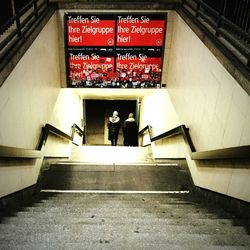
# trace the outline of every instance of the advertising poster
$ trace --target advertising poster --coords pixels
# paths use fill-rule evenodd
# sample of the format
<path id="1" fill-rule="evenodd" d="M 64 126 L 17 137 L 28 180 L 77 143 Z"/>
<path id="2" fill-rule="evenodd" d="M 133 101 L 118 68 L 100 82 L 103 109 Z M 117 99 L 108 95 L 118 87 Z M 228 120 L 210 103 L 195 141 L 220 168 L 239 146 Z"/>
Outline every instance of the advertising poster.
<path id="1" fill-rule="evenodd" d="M 128 49 L 124 48 L 117 48 L 116 53 L 116 71 L 118 74 L 118 80 L 121 84 L 121 87 L 131 88 L 160 88 L 161 68 L 162 64 L 161 51 L 159 48 L 132 48 Z"/>
<path id="2" fill-rule="evenodd" d="M 67 25 L 66 23 L 67 35 L 67 43 L 69 47 L 74 46 L 114 46 L 115 32 L 115 21 L 113 16 L 82 15 L 78 14 L 73 14 L 71 15 L 67 15 L 66 19 Z"/>
<path id="3" fill-rule="evenodd" d="M 66 63 L 67 81 L 68 87 L 91 87 L 136 88 L 161 88 L 161 77 L 163 57 L 166 21 L 166 15 L 156 14 L 152 14 L 142 15 L 138 14 L 96 15 L 97 14 L 89 15 L 79 13 L 65 14 L 65 49 Z"/>
<path id="4" fill-rule="evenodd" d="M 165 30 L 165 21 L 164 16 L 128 15 L 118 15 L 116 20 L 117 30 L 117 36 L 116 34 L 117 39 L 116 46 L 163 46 L 164 42 Z"/>
<path id="5" fill-rule="evenodd" d="M 71 49 L 68 54 L 69 74 L 69 79 L 72 87 L 76 86 L 81 87 L 106 87 L 110 86 L 111 80 L 114 76 L 114 52 L 112 48 L 102 48 L 98 49 L 90 48 L 86 49 L 85 47 L 81 49 Z"/>

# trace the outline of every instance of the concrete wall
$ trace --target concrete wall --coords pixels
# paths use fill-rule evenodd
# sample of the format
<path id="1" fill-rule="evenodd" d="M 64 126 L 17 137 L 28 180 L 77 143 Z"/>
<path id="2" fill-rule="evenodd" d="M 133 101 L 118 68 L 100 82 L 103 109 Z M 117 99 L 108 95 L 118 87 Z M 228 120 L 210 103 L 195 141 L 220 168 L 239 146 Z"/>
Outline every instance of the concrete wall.
<path id="1" fill-rule="evenodd" d="M 38 140 L 44 122 L 49 120 L 53 110 L 60 88 L 58 48 L 57 44 L 58 40 L 56 18 L 53 16 L 15 68 L 11 74 L 4 83 L 0 89 L 0 145 L 28 148 L 34 149 Z"/>
<path id="2" fill-rule="evenodd" d="M 171 129 L 180 125 L 180 121 L 169 97 L 167 90 L 163 89 L 155 89 L 157 90 L 152 90 L 152 92 L 144 97 L 141 102 L 140 125 L 139 130 L 143 129 L 146 125 L 151 125 L 153 129 L 154 135 L 155 136 L 165 132 Z"/>
<path id="3" fill-rule="evenodd" d="M 71 128 L 73 124 L 78 125 L 82 130 L 83 108 L 83 104 L 81 99 L 77 93 L 75 93 L 73 89 L 67 89 L 63 88 L 65 89 L 61 89 L 55 105 L 53 111 L 52 115 L 49 121 L 49 125 L 50 124 L 67 134 L 71 136 Z M 71 152 L 71 143 L 67 140 L 63 139 L 50 135 L 47 141 L 46 146 L 44 152 L 44 156 L 55 157 L 69 157 Z M 78 138 L 80 143 L 82 142 L 81 138 Z M 75 138 L 77 135 L 75 133 Z"/>
<path id="4" fill-rule="evenodd" d="M 170 96 L 181 119 L 189 128 L 197 150 L 203 150 L 244 145 L 250 145 L 250 129 L 249 125 L 250 119 L 250 98 L 248 95 L 223 67 L 214 56 L 204 45 L 178 15 L 175 15 L 170 63 L 167 83 Z"/>
<path id="5" fill-rule="evenodd" d="M 170 98 L 175 108 L 181 123 L 189 127 L 191 136 L 197 151 L 245 145 L 250 145 L 250 98 L 235 80 L 218 61 L 180 17 L 175 13 L 173 16 L 173 35 L 170 53 L 167 83 L 167 87 Z M 229 160 L 213 161 L 192 161 L 181 137 L 177 137 L 170 140 L 162 140 L 156 143 L 156 155 L 163 157 L 186 157 L 192 174 L 195 185 L 240 199 L 250 201 L 250 161 L 233 161 Z M 170 123 L 172 122 L 163 118 L 162 123 Z M 175 121 L 170 115 L 169 119 Z M 171 126 L 165 125 L 166 128 Z"/>
<path id="6" fill-rule="evenodd" d="M 58 40 L 57 23 L 55 14 L 49 21 L 32 45 L 19 62 L 14 69 L 11 74 L 3 84 L 0 89 L 0 145 L 31 149 L 35 149 L 39 139 L 42 127 L 45 123 L 50 121 L 54 106 L 56 102 L 60 89 L 60 76 L 59 65 Z M 0 197 L 29 186 L 35 183 L 38 175 L 41 164 L 41 159 L 37 160 L 25 160 L 16 162 L 8 160 L 1 159 L 0 174 Z"/>

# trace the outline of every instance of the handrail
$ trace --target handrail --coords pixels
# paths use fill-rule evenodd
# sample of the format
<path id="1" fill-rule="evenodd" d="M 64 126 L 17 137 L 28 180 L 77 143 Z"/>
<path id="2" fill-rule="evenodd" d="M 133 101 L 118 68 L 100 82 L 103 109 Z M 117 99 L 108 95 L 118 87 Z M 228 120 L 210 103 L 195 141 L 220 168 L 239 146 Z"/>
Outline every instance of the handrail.
<path id="1" fill-rule="evenodd" d="M 54 134 L 65 139 L 70 140 L 68 141 L 73 141 L 75 131 L 79 136 L 83 136 L 84 133 L 83 132 L 80 128 L 80 127 L 75 124 L 72 125 L 72 130 L 71 135 L 69 135 L 65 133 L 53 126 L 49 124 L 46 124 L 45 127 L 42 128 L 42 132 L 43 131 L 38 144 L 37 147 L 38 150 L 41 150 L 42 146 L 45 145 L 45 144 L 50 133 Z"/>
<path id="2" fill-rule="evenodd" d="M 85 136 L 84 132 L 77 124 L 73 124 L 72 126 L 71 137 L 74 138 L 74 133 L 77 133 L 78 135 L 78 136 L 82 137 L 82 144 L 85 144 Z"/>
<path id="3" fill-rule="evenodd" d="M 240 71 L 249 78 L 250 58 L 250 50 L 249 46 L 250 38 L 249 32 L 234 23 L 225 16 L 225 6 L 221 13 L 217 11 L 204 2 L 200 0 L 183 0 L 182 6 L 179 10 L 183 11 L 186 15 L 194 21 L 197 25 L 208 33 L 211 39 L 217 43 L 223 50 L 226 56 L 228 56 L 230 60 L 232 59 L 236 66 L 235 59 L 241 66 Z M 221 38 L 226 39 L 227 43 L 222 42 Z M 206 24 L 209 24 L 210 28 L 205 25 L 203 20 L 205 20 Z M 226 4 L 226 1 L 223 3 Z M 228 47 L 227 42 L 229 45 Z M 234 49 L 230 48 L 233 47 Z"/>
<path id="4" fill-rule="evenodd" d="M 138 133 L 139 137 L 141 135 L 146 131 L 148 131 L 149 135 L 150 133 L 150 138 L 154 137 L 153 136 L 152 130 L 152 126 L 148 125 L 140 131 Z"/>
<path id="5" fill-rule="evenodd" d="M 243 146 L 227 148 L 214 150 L 205 151 L 193 152 L 191 154 L 191 159 L 196 160 L 205 160 L 224 159 L 239 159 L 250 158 L 250 147 L 248 144 L 247 146 Z"/>
<path id="6" fill-rule="evenodd" d="M 80 136 L 82 137 L 84 134 L 83 130 L 76 124 L 73 124 L 72 127 L 72 132 L 71 136 L 73 139 L 74 133 L 76 133 Z"/>
<path id="7" fill-rule="evenodd" d="M 41 150 L 42 148 L 46 143 L 49 134 L 53 134 L 55 135 L 63 138 L 70 141 L 73 141 L 75 131 L 80 136 L 83 136 L 83 131 L 75 124 L 72 125 L 72 134 L 71 136 L 65 133 L 53 126 L 49 124 L 46 124 L 42 129 L 41 136 L 37 145 L 36 150 L 30 149 L 19 148 L 15 147 L 11 147 L 0 145 L 0 158 L 29 158 L 33 159 L 42 157 L 42 153 Z"/>
<path id="8" fill-rule="evenodd" d="M 250 145 L 234 147 L 224 148 L 213 150 L 200 151 L 196 151 L 190 135 L 189 130 L 185 125 L 182 125 L 177 127 L 154 137 L 150 137 L 150 141 L 153 142 L 164 138 L 168 138 L 179 135 L 182 135 L 186 144 L 188 147 L 190 155 L 192 160 L 206 160 L 227 159 L 239 159 L 250 158 Z M 147 125 L 146 127 L 142 129 L 139 133 L 139 135 L 142 135 L 148 128 L 149 126 L 152 130 L 152 126 Z"/>
<path id="9" fill-rule="evenodd" d="M 50 133 L 54 134 L 58 136 L 66 139 L 70 141 L 72 141 L 72 137 L 53 126 L 49 124 L 46 124 L 45 127 L 42 128 L 42 133 L 39 141 L 37 146 L 37 150 L 41 150 L 42 148 L 45 144 Z"/>
<path id="10" fill-rule="evenodd" d="M 13 147 L 4 146 L 0 145 L 0 158 L 27 158 L 34 159 L 41 158 L 42 154 L 41 155 L 41 151 L 37 150 L 26 149 Z"/>
<path id="11" fill-rule="evenodd" d="M 25 41 L 29 46 L 31 42 L 31 37 L 36 37 L 43 24 L 44 26 L 44 20 L 53 14 L 55 10 L 55 6 L 47 0 L 42 1 L 38 6 L 37 0 L 30 0 L 24 7 L 4 24 L 0 28 L 0 35 L 2 36 L 0 41 L 0 71 L 3 71 L 7 65 L 9 65 L 12 58 L 14 58 L 14 61 L 3 75 L 4 76 L 0 81 L 0 87 L 8 75 L 11 68 L 13 68 L 27 48 L 23 44 Z M 23 53 L 19 53 L 15 58 L 14 56 L 19 49 Z M 6 30 L 6 35 L 2 35 Z M 7 30 L 11 28 L 10 33 Z"/>

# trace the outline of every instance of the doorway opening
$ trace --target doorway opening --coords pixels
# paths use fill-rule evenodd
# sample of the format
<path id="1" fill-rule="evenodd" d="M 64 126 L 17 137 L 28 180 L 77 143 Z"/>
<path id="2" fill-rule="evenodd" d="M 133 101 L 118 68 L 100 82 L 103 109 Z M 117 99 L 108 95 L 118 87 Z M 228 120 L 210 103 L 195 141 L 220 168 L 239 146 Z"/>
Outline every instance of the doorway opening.
<path id="1" fill-rule="evenodd" d="M 110 141 L 108 139 L 108 129 L 107 125 L 109 117 L 112 115 L 113 111 L 118 111 L 119 116 L 121 121 L 121 125 L 128 117 L 128 114 L 131 113 L 135 114 L 135 117 L 138 122 L 139 118 L 139 111 L 137 107 L 137 100 L 85 100 L 85 106 L 84 104 L 85 110 L 85 131 L 86 145 L 110 145 Z M 123 146 L 123 138 L 122 129 L 120 129 L 118 139 L 117 146 Z"/>

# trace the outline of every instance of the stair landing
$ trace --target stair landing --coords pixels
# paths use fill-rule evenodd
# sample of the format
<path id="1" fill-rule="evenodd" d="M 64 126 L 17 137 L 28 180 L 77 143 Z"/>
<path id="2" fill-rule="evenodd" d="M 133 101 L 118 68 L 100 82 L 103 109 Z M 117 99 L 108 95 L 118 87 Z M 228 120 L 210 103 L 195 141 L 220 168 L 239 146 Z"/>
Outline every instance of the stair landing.
<path id="1" fill-rule="evenodd" d="M 69 161 L 76 161 L 94 163 L 135 163 L 133 162 L 140 163 L 145 163 L 153 161 L 152 157 L 152 153 L 150 147 L 136 147 L 114 146 L 81 146 L 75 147 L 75 145 L 72 149 L 72 153 Z"/>

